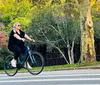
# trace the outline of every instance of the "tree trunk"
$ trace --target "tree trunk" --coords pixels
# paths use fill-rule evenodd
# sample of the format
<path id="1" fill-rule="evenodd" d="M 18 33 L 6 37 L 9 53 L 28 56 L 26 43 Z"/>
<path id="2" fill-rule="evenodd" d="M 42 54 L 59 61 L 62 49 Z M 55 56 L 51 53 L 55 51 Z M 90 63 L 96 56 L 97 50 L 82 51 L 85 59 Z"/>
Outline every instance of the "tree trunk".
<path id="1" fill-rule="evenodd" d="M 71 57 L 71 53 L 69 41 L 67 39 L 67 43 L 68 53 L 69 62 L 71 65 L 71 59 L 72 61 Z"/>
<path id="2" fill-rule="evenodd" d="M 96 61 L 95 47 L 94 44 L 94 31 L 92 18 L 91 13 L 91 7 L 89 3 L 90 3 L 89 0 L 83 0 L 82 2 L 81 0 L 80 7 L 80 15 L 81 29 L 81 61 L 91 62 Z"/>
<path id="3" fill-rule="evenodd" d="M 68 53 L 69 63 L 72 64 L 74 64 L 74 51 L 73 53 L 74 45 L 74 41 L 73 41 L 71 46 L 68 40 L 67 39 L 67 43 Z"/>
<path id="4" fill-rule="evenodd" d="M 72 64 L 74 64 L 74 39 L 72 42 L 71 50 L 71 54 Z"/>

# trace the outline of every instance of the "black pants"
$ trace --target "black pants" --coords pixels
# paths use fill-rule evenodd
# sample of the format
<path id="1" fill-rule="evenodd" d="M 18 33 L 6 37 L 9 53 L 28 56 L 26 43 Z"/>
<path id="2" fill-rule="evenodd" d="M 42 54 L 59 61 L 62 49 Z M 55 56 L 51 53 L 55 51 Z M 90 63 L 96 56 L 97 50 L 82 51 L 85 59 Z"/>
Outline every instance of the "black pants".
<path id="1" fill-rule="evenodd" d="M 11 46 L 9 46 L 8 49 L 14 53 L 14 59 L 17 60 L 21 53 L 24 54 L 25 54 L 25 51 L 27 47 L 23 45 L 24 46 L 13 45 Z"/>

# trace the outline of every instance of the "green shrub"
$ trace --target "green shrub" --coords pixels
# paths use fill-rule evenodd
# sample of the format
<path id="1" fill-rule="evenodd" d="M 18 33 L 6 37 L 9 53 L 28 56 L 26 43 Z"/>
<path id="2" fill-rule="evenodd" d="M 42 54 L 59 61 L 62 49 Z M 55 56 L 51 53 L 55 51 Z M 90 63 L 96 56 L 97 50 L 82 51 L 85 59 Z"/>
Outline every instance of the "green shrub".
<path id="1" fill-rule="evenodd" d="M 9 55 L 11 52 L 6 48 L 8 47 L 2 46 L 0 48 L 0 69 L 3 69 L 5 57 Z"/>

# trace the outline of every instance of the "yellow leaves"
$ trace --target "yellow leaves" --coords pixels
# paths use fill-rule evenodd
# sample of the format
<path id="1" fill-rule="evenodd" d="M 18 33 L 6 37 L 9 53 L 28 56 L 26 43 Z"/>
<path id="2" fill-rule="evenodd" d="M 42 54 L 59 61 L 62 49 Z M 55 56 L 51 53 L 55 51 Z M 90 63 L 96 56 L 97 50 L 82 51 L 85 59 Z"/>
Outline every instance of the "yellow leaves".
<path id="1" fill-rule="evenodd" d="M 26 1 L 26 3 L 30 1 L 28 0 L 24 0 L 25 3 Z"/>
<path id="2" fill-rule="evenodd" d="M 98 11 L 100 11 L 100 2 L 97 2 L 95 6 L 95 10 Z"/>
<path id="3" fill-rule="evenodd" d="M 0 3 L 0 8 L 2 8 L 6 6 L 2 3 Z"/>
<path id="4" fill-rule="evenodd" d="M 63 13 L 62 11 L 61 16 L 64 17 L 65 15 L 64 11 Z"/>
<path id="5" fill-rule="evenodd" d="M 64 4 L 66 1 L 67 0 L 60 0 L 61 4 Z"/>
<path id="6" fill-rule="evenodd" d="M 90 4 L 91 8 L 96 2 L 96 0 L 91 0 Z"/>
<path id="7" fill-rule="evenodd" d="M 50 6 L 52 1 L 53 0 L 49 0 L 51 1 L 46 2 L 46 6 Z"/>
<path id="8" fill-rule="evenodd" d="M 2 3 L 0 3 L 0 12 L 5 13 L 3 12 L 7 11 L 7 10 L 8 6 L 7 8 L 6 4 Z"/>
<path id="9" fill-rule="evenodd" d="M 32 13 L 34 9 L 35 11 L 36 7 L 37 6 L 32 7 L 33 5 L 28 1 L 30 0 L 22 0 L 19 2 L 18 2 L 15 0 L 3 0 L 2 4 L 1 2 L 0 5 L 0 14 L 3 16 L 1 17 L 3 22 L 6 23 L 7 23 L 7 28 L 11 28 L 13 22 L 17 22 L 16 21 L 21 23 L 23 26 L 24 29 L 30 22 L 32 17 Z"/>

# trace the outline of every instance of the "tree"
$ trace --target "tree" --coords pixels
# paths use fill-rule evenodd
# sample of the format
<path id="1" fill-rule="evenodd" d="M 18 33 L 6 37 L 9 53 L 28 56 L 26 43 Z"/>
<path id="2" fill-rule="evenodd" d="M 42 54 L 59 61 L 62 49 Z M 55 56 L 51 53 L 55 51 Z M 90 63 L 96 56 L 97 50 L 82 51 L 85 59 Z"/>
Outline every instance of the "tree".
<path id="1" fill-rule="evenodd" d="M 100 39 L 100 28 L 99 30 L 100 26 L 100 2 L 95 2 L 97 3 L 93 6 L 92 10 L 93 16 L 94 28 L 94 34 L 96 39 Z"/>
<path id="2" fill-rule="evenodd" d="M 74 11 L 75 6 L 73 9 L 70 14 L 73 14 L 72 16 L 67 16 L 67 14 L 63 15 L 65 8 L 64 10 L 64 6 L 63 8 L 61 3 L 61 5 L 56 4 L 58 5 L 46 6 L 48 5 L 44 6 L 44 8 L 39 9 L 36 11 L 34 11 L 34 15 L 32 21 L 32 22 L 28 28 L 27 30 L 28 34 L 29 34 L 37 40 L 41 40 L 42 42 L 46 42 L 48 46 L 49 49 L 52 50 L 52 48 L 56 48 L 64 59 L 65 59 L 66 63 L 72 64 L 73 62 L 74 64 L 74 46 L 76 42 L 76 41 L 80 34 L 79 33 L 79 18 L 77 18 L 77 17 L 73 15 L 75 14 L 73 13 L 78 13 Z M 61 49 L 63 48 L 67 48 L 68 50 L 68 52 L 66 54 L 68 53 L 68 57 L 67 54 L 65 58 L 64 50 Z M 65 9 L 68 11 L 70 11 L 70 9 Z M 69 60 L 66 59 L 67 56 Z M 38 17 L 35 17 L 36 16 Z"/>
<path id="3" fill-rule="evenodd" d="M 23 29 L 27 27 L 27 26 L 31 21 L 32 12 L 34 9 L 34 8 L 30 2 L 28 1 L 30 0 L 1 0 L 0 7 L 0 16 L 1 14 L 0 18 L 0 22 L 3 22 L 6 28 L 5 27 L 5 31 L 9 32 L 11 29 L 9 28 L 12 28 L 12 24 L 15 22 L 17 22 L 21 23 L 21 26 Z"/>
<path id="4" fill-rule="evenodd" d="M 91 11 L 92 6 L 94 5 L 97 0 L 68 0 L 70 1 L 67 0 L 66 1 L 71 3 L 75 3 L 79 6 L 80 12 L 80 22 L 81 36 L 81 61 L 92 62 L 92 61 L 96 61 L 96 56 L 94 42 L 94 31 L 92 18 Z"/>
<path id="5" fill-rule="evenodd" d="M 79 4 L 80 12 L 80 18 L 81 32 L 81 61 L 85 61 L 90 62 L 96 61 L 96 56 L 94 42 L 94 31 L 92 18 L 91 13 L 91 7 L 95 4 L 96 0 L 77 0 Z"/>

